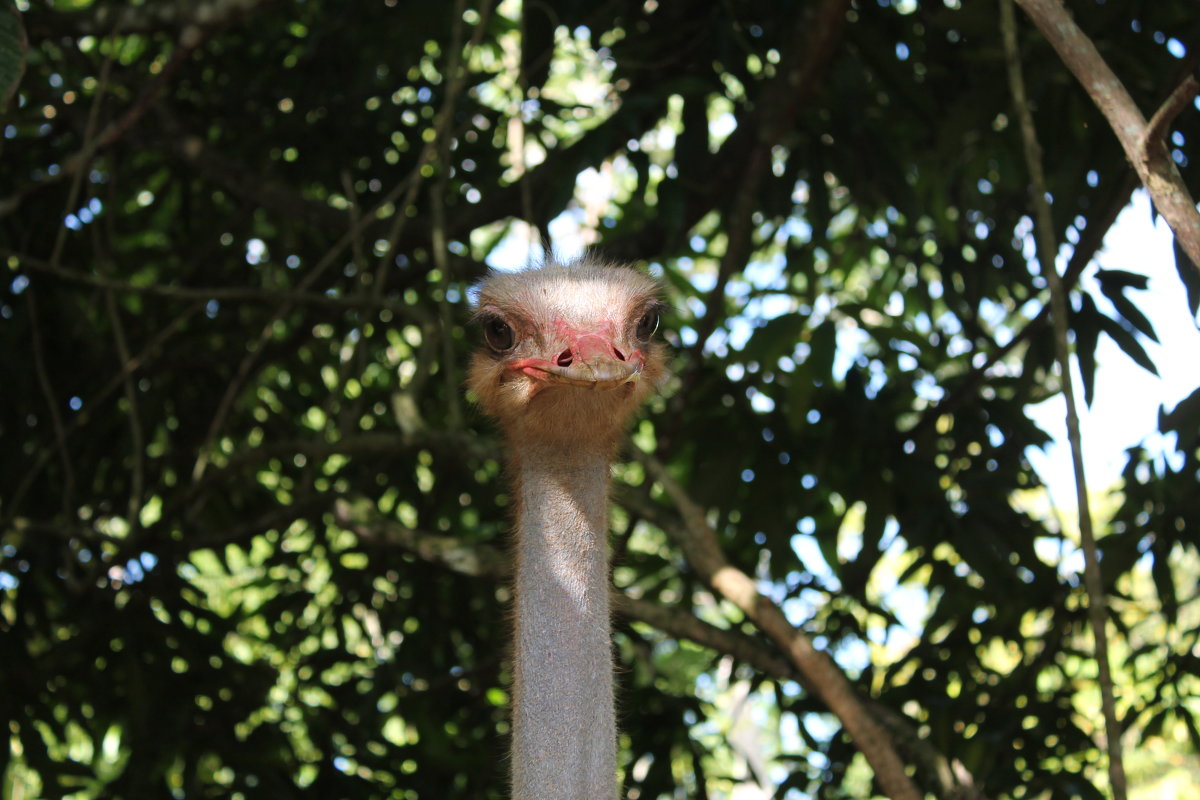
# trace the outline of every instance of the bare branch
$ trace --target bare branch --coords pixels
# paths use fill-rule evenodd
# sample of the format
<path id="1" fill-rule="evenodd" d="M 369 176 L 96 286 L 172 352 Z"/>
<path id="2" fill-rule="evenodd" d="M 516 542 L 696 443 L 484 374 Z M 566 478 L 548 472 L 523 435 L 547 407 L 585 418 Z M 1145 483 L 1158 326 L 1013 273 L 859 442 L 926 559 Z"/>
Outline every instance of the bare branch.
<path id="1" fill-rule="evenodd" d="M 1147 148 L 1157 145 L 1162 145 L 1168 132 L 1167 128 L 1171 123 L 1192 101 L 1200 91 L 1200 83 L 1194 75 L 1188 75 L 1171 93 L 1149 121 L 1144 137 L 1143 146 Z"/>
<path id="2" fill-rule="evenodd" d="M 404 303 L 375 297 L 343 297 L 311 292 L 233 287 L 189 287 L 158 284 L 139 285 L 57 266 L 25 254 L 0 247 L 0 257 L 15 259 L 20 269 L 48 275 L 64 280 L 122 294 L 145 295 L 177 300 L 258 303 L 273 304 L 285 301 L 296 305 L 324 307 L 340 311 L 359 310 L 387 310 L 402 318 L 411 317 L 423 319 L 424 315 L 421 309 Z"/>
<path id="3" fill-rule="evenodd" d="M 189 26 L 202 27 L 221 27 L 278 0 L 157 0 L 151 3 L 133 4 L 95 4 L 67 14 L 57 8 L 53 14 L 28 13 L 30 34 L 39 39 L 67 36 L 104 36 L 116 29 L 126 33 L 151 33 L 159 31 L 177 31 Z"/>
<path id="4" fill-rule="evenodd" d="M 847 677 L 828 655 L 817 649 L 808 636 L 789 622 L 781 609 L 757 590 L 754 580 L 726 560 L 714 532 L 707 522 L 702 508 L 694 502 L 657 459 L 639 452 L 638 458 L 655 480 L 659 482 L 683 518 L 684 528 L 677 538 L 687 560 L 713 589 L 736 605 L 777 644 L 805 679 L 805 683 L 838 716 L 847 732 L 874 770 L 876 779 L 886 795 L 893 800 L 919 800 L 924 796 L 912 782 L 889 734 L 871 715 Z"/>
<path id="5" fill-rule="evenodd" d="M 374 546 L 399 548 L 433 564 L 437 564 L 457 573 L 499 581 L 509 579 L 511 572 L 509 557 L 497 548 L 483 543 L 469 543 L 455 537 L 416 530 L 368 511 L 366 502 L 353 503 L 340 498 L 335 504 L 334 517 L 339 525 L 357 534 L 364 543 Z M 687 639 L 719 652 L 728 654 L 777 679 L 796 680 L 797 676 L 791 664 L 751 637 L 736 631 L 722 629 L 701 620 L 682 608 L 662 606 L 644 599 L 634 597 L 614 588 L 612 598 L 614 611 L 629 619 L 642 622 L 676 638 Z"/>
<path id="6" fill-rule="evenodd" d="M 128 110 L 117 119 L 111 122 L 95 137 L 92 132 L 98 118 L 97 112 L 105 93 L 106 79 L 111 57 L 105 63 L 98 92 L 94 100 L 83 145 L 80 149 L 63 160 L 61 171 L 49 173 L 45 179 L 23 187 L 8 197 L 0 198 L 0 219 L 19 208 L 24 197 L 31 193 L 68 177 L 73 179 L 73 194 L 77 193 L 82 177 L 88 170 L 96 153 L 109 148 L 129 132 L 158 100 L 167 85 L 182 66 L 206 38 L 199 28 L 190 27 L 185 30 L 172 57 Z"/>
<path id="7" fill-rule="evenodd" d="M 1156 206 L 1173 230 L 1177 240 L 1196 269 L 1200 271 L 1200 213 L 1173 161 L 1168 157 L 1160 136 L 1152 142 L 1147 138 L 1151 128 L 1118 77 L 1112 72 L 1091 41 L 1077 26 L 1060 0 L 1015 0 L 1031 18 L 1107 119 L 1142 182 L 1150 193 Z M 1177 91 L 1190 91 L 1190 82 L 1185 81 Z M 1168 113 L 1174 102 L 1168 100 Z"/>
<path id="8" fill-rule="evenodd" d="M 356 533 L 364 543 L 373 546 L 398 548 L 457 573 L 496 581 L 507 580 L 511 573 L 509 557 L 489 544 L 466 542 L 456 537 L 415 530 L 381 517 L 367 504 L 340 499 L 335 505 L 334 514 L 337 524 Z M 614 612 L 632 621 L 641 622 L 677 639 L 685 639 L 717 652 L 729 655 L 775 680 L 796 681 L 812 693 L 814 687 L 791 659 L 782 656 L 763 641 L 735 630 L 721 628 L 701 620 L 684 607 L 662 605 L 613 588 L 611 598 Z M 862 709 L 895 739 L 897 748 L 906 753 L 937 785 L 937 796 L 946 800 L 985 800 L 985 796 L 961 763 L 947 759 L 917 733 L 908 720 L 885 706 L 869 702 Z"/>
<path id="9" fill-rule="evenodd" d="M 63 471 L 62 510 L 64 518 L 70 518 L 70 508 L 74 492 L 75 480 L 71 455 L 67 447 L 67 434 L 58 405 L 58 397 L 52 384 L 46 364 L 46 357 L 35 290 L 32 286 L 26 293 L 32 336 L 33 359 L 39 387 L 46 403 L 47 411 L 50 416 L 55 437 L 56 446 L 55 451 L 59 456 Z"/>
<path id="10" fill-rule="evenodd" d="M 1066 407 L 1068 439 L 1074 468 L 1079 528 L 1084 557 L 1089 616 L 1094 636 L 1109 759 L 1109 776 L 1115 800 L 1124 800 L 1127 793 L 1121 741 L 1121 727 L 1116 715 L 1112 676 L 1108 656 L 1107 631 L 1107 604 L 1100 572 L 1098 551 L 1092 525 L 1082 451 L 1082 440 L 1070 363 L 1068 308 L 1067 288 L 1057 272 L 1056 259 L 1057 247 L 1043 170 L 1041 150 L 1025 90 L 1016 38 L 1015 16 L 1010 0 L 1001 0 L 1001 25 L 1014 108 L 1020 124 L 1025 159 L 1030 177 L 1032 202 L 1035 216 L 1038 259 L 1051 291 L 1051 320 L 1053 327 L 1056 353 Z"/>
<path id="11" fill-rule="evenodd" d="M 73 416 L 70 426 L 63 430 L 64 440 L 89 422 L 93 411 L 101 407 L 105 400 L 134 373 L 148 362 L 167 340 L 179 332 L 190 319 L 204 307 L 204 303 L 196 303 L 173 318 L 171 323 L 153 337 L 149 343 L 136 355 L 123 361 L 121 368 L 90 401 L 79 413 Z M 0 521 L 0 530 L 12 523 L 25 496 L 38 476 L 52 457 L 51 450 L 42 450 L 22 478 L 6 507 L 6 514 Z"/>
<path id="12" fill-rule="evenodd" d="M 739 174 L 737 192 L 724 226 L 729 242 L 719 265 L 716 282 L 705 302 L 705 316 L 696 324 L 697 340 L 693 350 L 698 356 L 720 319 L 728 280 L 749 258 L 754 227 L 753 216 L 758 207 L 762 185 L 771 168 L 772 150 L 792 127 L 796 117 L 818 86 L 817 78 L 831 59 L 839 42 L 850 5 L 850 0 L 825 0 L 812 16 L 802 11 L 798 13 L 795 26 L 796 36 L 808 45 L 789 50 L 789 61 L 780 65 L 777 76 L 767 88 L 760 106 L 764 115 L 759 124 L 757 136 Z"/>
<path id="13" fill-rule="evenodd" d="M 455 537 L 419 531 L 367 512 L 369 501 L 363 500 L 353 503 L 343 498 L 335 502 L 334 518 L 338 525 L 357 534 L 362 542 L 375 546 L 397 547 L 413 554 L 428 562 L 441 565 L 452 571 L 475 577 L 483 577 L 493 580 L 503 580 L 509 576 L 510 569 L 508 559 L 498 550 L 485 544 L 467 543 Z"/>
<path id="14" fill-rule="evenodd" d="M 131 484 L 127 510 L 127 520 L 134 534 L 141 528 L 140 511 L 144 495 L 145 475 L 145 439 L 137 393 L 131 374 L 122 369 L 125 375 L 123 381 L 130 431 L 132 461 Z M 110 290 L 105 293 L 105 306 L 113 331 L 114 344 L 121 367 L 132 361 L 124 327 L 114 291 Z M 111 268 L 111 263 L 104 259 L 105 266 Z"/>
<path id="15" fill-rule="evenodd" d="M 139 142 L 147 146 L 164 148 L 174 151 L 201 179 L 218 184 L 231 194 L 288 219 L 302 219 L 308 224 L 339 232 L 344 231 L 348 223 L 357 231 L 366 231 L 373 220 L 361 221 L 348 220 L 347 212 L 305 197 L 298 190 L 255 169 L 253 165 L 238 162 L 206 143 L 202 137 L 185 129 L 172 115 L 169 110 L 163 109 L 160 116 L 164 123 L 165 137 L 150 136 L 146 142 L 139 138 Z"/>

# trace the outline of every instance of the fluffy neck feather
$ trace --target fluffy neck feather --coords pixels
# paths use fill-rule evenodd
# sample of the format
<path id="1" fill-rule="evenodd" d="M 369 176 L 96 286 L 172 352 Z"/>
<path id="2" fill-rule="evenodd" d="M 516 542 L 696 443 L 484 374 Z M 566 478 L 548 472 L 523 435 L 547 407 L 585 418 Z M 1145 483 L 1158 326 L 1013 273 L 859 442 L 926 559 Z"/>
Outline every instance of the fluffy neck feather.
<path id="1" fill-rule="evenodd" d="M 515 552 L 515 653 L 513 743 L 513 800 L 616 800 L 616 744 L 610 628 L 607 525 L 608 452 L 588 449 L 565 452 L 559 448 L 526 449 L 512 466 L 517 481 L 518 513 Z"/>

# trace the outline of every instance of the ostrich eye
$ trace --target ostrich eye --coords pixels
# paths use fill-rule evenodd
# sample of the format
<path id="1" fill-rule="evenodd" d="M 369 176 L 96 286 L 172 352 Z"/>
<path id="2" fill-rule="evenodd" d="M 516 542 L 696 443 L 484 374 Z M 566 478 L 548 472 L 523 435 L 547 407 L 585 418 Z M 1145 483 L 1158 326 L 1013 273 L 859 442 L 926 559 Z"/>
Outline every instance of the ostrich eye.
<path id="1" fill-rule="evenodd" d="M 504 352 L 509 350 L 515 345 L 515 338 L 512 328 L 503 320 L 497 317 L 493 317 L 484 322 L 484 337 L 487 344 L 491 349 L 497 352 Z"/>
<path id="2" fill-rule="evenodd" d="M 659 314 L 657 309 L 651 308 L 644 313 L 637 325 L 635 333 L 637 339 L 644 342 L 649 340 L 657 329 L 659 322 Z"/>

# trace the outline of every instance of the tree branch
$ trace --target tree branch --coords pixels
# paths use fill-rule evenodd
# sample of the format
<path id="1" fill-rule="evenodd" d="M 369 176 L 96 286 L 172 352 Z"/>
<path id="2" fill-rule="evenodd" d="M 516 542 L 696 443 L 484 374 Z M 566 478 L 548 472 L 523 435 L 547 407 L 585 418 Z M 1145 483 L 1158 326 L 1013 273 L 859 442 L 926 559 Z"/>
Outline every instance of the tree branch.
<path id="1" fill-rule="evenodd" d="M 290 219 L 303 219 L 307 224 L 340 232 L 346 230 L 348 213 L 324 203 L 307 199 L 293 187 L 257 171 L 250 165 L 237 162 L 215 148 L 208 145 L 202 137 L 186 130 L 165 108 L 161 116 L 165 135 L 161 138 L 153 136 L 142 142 L 145 146 L 173 151 L 202 179 L 218 184 L 234 196 Z M 366 230 L 366 224 L 361 224 L 358 229 Z"/>
<path id="2" fill-rule="evenodd" d="M 142 34 L 163 31 L 178 31 L 189 26 L 213 28 L 228 24 L 278 0 L 157 0 L 151 3 L 135 4 L 98 4 L 67 13 L 57 9 L 50 13 L 26 13 L 31 36 L 37 39 L 58 39 L 62 37 L 104 36 L 115 30 L 130 34 Z"/>
<path id="3" fill-rule="evenodd" d="M 455 537 L 412 529 L 372 512 L 367 501 L 353 502 L 341 498 L 335 503 L 334 518 L 338 525 L 357 534 L 361 541 L 372 546 L 398 548 L 457 573 L 496 581 L 507 580 L 511 574 L 510 561 L 507 555 L 491 545 L 467 542 Z M 612 598 L 614 612 L 632 620 L 642 622 L 676 638 L 687 639 L 710 649 L 730 655 L 777 679 L 794 680 L 798 677 L 791 664 L 753 638 L 739 632 L 720 628 L 699 619 L 682 608 L 662 606 L 644 599 L 633 597 L 613 587 Z"/>
<path id="4" fill-rule="evenodd" d="M 430 563 L 440 565 L 454 572 L 474 577 L 482 577 L 497 581 L 507 579 L 510 573 L 509 561 L 502 552 L 486 544 L 468 543 L 455 537 L 419 531 L 372 513 L 372 504 L 364 498 L 353 503 L 345 499 L 337 499 L 334 508 L 334 518 L 338 525 L 356 534 L 362 542 L 371 546 L 400 548 Z"/>
<path id="5" fill-rule="evenodd" d="M 26 196 L 68 177 L 73 177 L 76 188 L 97 153 L 110 147 L 128 133 L 157 101 L 167 85 L 192 54 L 204 41 L 205 35 L 199 27 L 189 27 L 183 31 L 173 56 L 143 91 L 134 104 L 117 119 L 111 122 L 96 136 L 92 137 L 92 130 L 98 118 L 97 114 L 107 80 L 102 76 L 99 90 L 94 100 L 83 145 L 79 150 L 64 159 L 61 170 L 22 188 L 10 195 L 0 199 L 0 218 L 17 210 Z M 103 75 L 107 75 L 111 57 L 105 64 Z"/>
<path id="6" fill-rule="evenodd" d="M 400 318 L 413 317 L 424 320 L 423 312 L 414 306 L 382 298 L 353 296 L 343 297 L 312 292 L 234 287 L 189 287 L 158 284 L 138 285 L 107 277 L 93 275 L 51 264 L 31 256 L 0 247 L 0 257 L 14 260 L 20 269 L 121 294 L 135 294 L 183 301 L 265 303 L 273 304 L 285 301 L 298 305 L 323 307 L 341 311 L 360 310 L 389 310 Z"/>
<path id="7" fill-rule="evenodd" d="M 46 357 L 37 302 L 36 289 L 32 287 L 26 292 L 26 300 L 32 337 L 33 360 L 38 383 L 46 404 L 46 408 L 51 420 L 55 438 L 55 451 L 59 456 L 63 472 L 62 502 L 61 509 L 65 519 L 70 519 L 75 483 L 72 457 L 67 447 L 67 432 L 59 409 L 58 396 L 50 379 L 46 364 Z M 20 488 L 26 488 L 24 482 Z"/>
<path id="8" fill-rule="evenodd" d="M 497 581 L 507 580 L 511 573 L 509 556 L 491 545 L 464 541 L 455 537 L 415 530 L 378 515 L 368 502 L 340 499 L 335 503 L 334 516 L 337 524 L 357 534 L 364 543 L 373 546 L 398 548 L 457 573 Z M 716 652 L 726 654 L 776 680 L 797 682 L 815 694 L 812 684 L 793 662 L 754 637 L 705 622 L 683 607 L 662 605 L 626 593 L 614 587 L 610 598 L 614 612 L 632 621 L 642 622 L 676 639 L 686 639 Z M 894 737 L 897 748 L 906 753 L 936 784 L 937 797 L 947 800 L 987 800 L 961 762 L 948 759 L 921 737 L 906 718 L 881 704 L 868 702 L 863 709 Z M 672 526 L 661 520 L 653 523 L 668 531 Z"/>
<path id="9" fill-rule="evenodd" d="M 940 401 L 927 409 L 907 435 L 914 436 L 925 430 L 944 414 L 952 413 L 973 397 L 989 371 L 1017 348 L 1045 329 L 1050 319 L 1051 303 L 1045 302 L 1040 309 L 1010 340 L 990 354 L 984 363 L 975 368 Z M 1105 237 L 1124 208 L 1128 205 L 1131 194 L 1140 184 L 1135 172 L 1127 167 L 1120 182 L 1109 195 L 1101 200 L 1098 214 L 1089 218 L 1064 272 L 1062 281 L 1068 292 L 1075 287 L 1085 269 L 1102 246 Z"/>
<path id="10" fill-rule="evenodd" d="M 1070 363 L 1070 351 L 1068 341 L 1068 291 L 1058 273 L 1055 261 L 1057 251 L 1051 210 L 1048 202 L 1040 146 L 1026 95 L 1016 39 L 1016 25 L 1011 0 L 1000 0 L 1001 24 L 1014 109 L 1020 124 L 1025 159 L 1030 179 L 1038 258 L 1050 288 L 1055 347 L 1066 408 L 1068 438 L 1075 475 L 1078 521 L 1084 558 L 1089 617 L 1094 636 L 1109 759 L 1109 777 L 1115 800 L 1124 800 L 1127 794 L 1121 739 L 1121 727 L 1116 715 L 1112 675 L 1108 659 L 1107 626 L 1107 604 L 1100 572 L 1099 557 L 1092 525 L 1082 451 L 1082 442 Z"/>
<path id="11" fill-rule="evenodd" d="M 780 607 L 758 592 L 753 579 L 729 563 L 720 549 L 716 534 L 706 521 L 703 509 L 693 501 L 656 458 L 638 451 L 637 456 L 654 480 L 659 482 L 683 518 L 684 527 L 677 539 L 689 563 L 713 589 L 736 605 L 777 644 L 804 678 L 805 682 L 841 721 L 846 731 L 870 764 L 884 793 L 893 800 L 921 800 L 923 795 L 912 782 L 889 734 L 869 712 L 847 677 L 828 655 L 817 649 L 808 636 L 789 622 Z"/>
<path id="12" fill-rule="evenodd" d="M 1200 83 L 1194 75 L 1188 75 L 1176 87 L 1152 117 L 1148 123 L 1144 138 L 1144 146 L 1148 148 L 1152 146 L 1160 146 L 1164 144 L 1170 123 L 1188 106 L 1200 91 Z"/>
<path id="13" fill-rule="evenodd" d="M 794 34 L 808 46 L 789 49 L 789 60 L 781 65 L 777 75 L 764 91 L 760 106 L 764 115 L 758 126 L 758 133 L 749 155 L 745 157 L 737 183 L 737 192 L 723 226 L 729 240 L 719 266 L 715 284 L 705 301 L 705 316 L 696 323 L 697 340 L 693 348 L 696 360 L 719 322 L 728 279 L 749 260 L 754 229 L 753 217 L 759 203 L 762 185 L 771 168 L 772 150 L 794 126 L 795 118 L 817 88 L 817 78 L 831 59 L 841 38 L 851 0 L 825 0 L 812 17 L 802 11 L 797 14 Z"/>
<path id="14" fill-rule="evenodd" d="M 172 319 L 171 323 L 155 335 L 137 355 L 123 361 L 122 367 L 90 400 L 78 414 L 73 415 L 70 425 L 62 432 L 65 438 L 88 423 L 94 411 L 98 409 L 118 387 L 123 386 L 126 379 L 147 363 L 166 341 L 180 331 L 189 320 L 204 307 L 204 303 L 195 303 Z M 51 451 L 43 449 L 23 476 L 6 507 L 6 513 L 0 520 L 0 531 L 12 524 L 25 496 L 42 470 L 52 457 Z"/>
<path id="15" fill-rule="evenodd" d="M 1180 245 L 1187 254 L 1194 268 L 1200 271 L 1200 213 L 1173 161 L 1168 157 L 1161 135 L 1149 140 L 1153 127 L 1149 125 L 1118 77 L 1112 72 L 1091 41 L 1078 27 L 1059 0 L 1015 0 L 1031 18 L 1107 119 L 1123 148 L 1128 160 L 1151 195 L 1157 208 L 1171 227 Z M 1195 78 L 1183 82 L 1165 105 L 1164 118 L 1168 117 L 1181 96 L 1195 89 Z"/>

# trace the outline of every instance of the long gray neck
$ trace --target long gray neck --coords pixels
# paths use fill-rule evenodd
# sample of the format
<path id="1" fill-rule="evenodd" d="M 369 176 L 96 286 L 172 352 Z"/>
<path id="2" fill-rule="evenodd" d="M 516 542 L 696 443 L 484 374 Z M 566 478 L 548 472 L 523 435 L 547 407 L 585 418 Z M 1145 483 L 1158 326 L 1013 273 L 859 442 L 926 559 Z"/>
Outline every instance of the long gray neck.
<path id="1" fill-rule="evenodd" d="M 607 453 L 555 450 L 538 453 L 525 451 L 515 465 L 519 500 L 515 560 L 515 657 L 512 766 L 513 800 L 616 800 L 616 754 L 607 543 L 607 495 L 610 462 Z"/>

